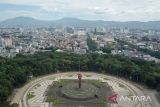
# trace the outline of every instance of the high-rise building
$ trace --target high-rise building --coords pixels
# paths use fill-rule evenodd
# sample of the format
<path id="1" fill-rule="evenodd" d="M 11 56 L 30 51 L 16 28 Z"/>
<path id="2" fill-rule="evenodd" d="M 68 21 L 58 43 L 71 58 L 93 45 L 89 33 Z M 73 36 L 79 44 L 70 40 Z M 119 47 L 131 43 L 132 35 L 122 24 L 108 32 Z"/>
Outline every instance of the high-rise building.
<path id="1" fill-rule="evenodd" d="M 4 48 L 5 46 L 4 39 L 2 38 L 0 38 L 0 48 Z"/>
<path id="2" fill-rule="evenodd" d="M 13 43 L 12 42 L 12 37 L 8 36 L 5 36 L 4 38 L 3 36 L 5 47 L 12 47 Z"/>

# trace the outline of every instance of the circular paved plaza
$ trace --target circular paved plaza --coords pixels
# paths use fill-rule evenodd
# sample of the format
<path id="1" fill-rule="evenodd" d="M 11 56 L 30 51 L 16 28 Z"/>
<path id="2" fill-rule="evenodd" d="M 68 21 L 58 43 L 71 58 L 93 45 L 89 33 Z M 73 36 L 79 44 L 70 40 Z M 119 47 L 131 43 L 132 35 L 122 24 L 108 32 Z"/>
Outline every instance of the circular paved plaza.
<path id="1" fill-rule="evenodd" d="M 69 73 L 65 73 L 51 74 L 50 75 L 38 78 L 25 85 L 25 86 L 18 90 L 14 97 L 12 101 L 12 103 L 18 103 L 20 107 L 151 107 L 150 102 L 130 101 L 120 101 L 120 97 L 123 96 L 136 96 L 136 95 L 140 96 L 144 96 L 144 93 L 138 88 L 132 84 L 129 83 L 121 79 L 106 75 L 88 72 L 80 72 L 83 76 L 82 80 L 100 81 L 104 83 L 105 85 L 100 88 L 97 84 L 97 82 L 85 83 L 87 82 L 82 82 L 82 89 L 77 89 L 78 85 L 75 81 L 76 79 L 77 81 L 77 73 L 80 73 L 78 72 L 67 72 Z M 114 104 L 107 101 L 108 96 L 112 95 L 113 93 L 117 93 L 117 100 L 118 104 Z M 61 80 L 69 80 L 73 82 L 65 83 L 60 84 L 62 85 L 56 86 L 56 83 Z M 82 103 L 76 103 L 79 102 L 82 101 Z M 50 89 L 54 90 L 50 91 Z M 60 96 L 56 95 L 59 94 Z M 106 88 L 103 87 L 105 86 Z M 103 90 L 108 90 L 106 91 Z M 49 91 L 51 92 L 50 94 Z M 52 92 L 57 92 L 55 93 Z M 102 97 L 99 96 L 104 96 Z M 74 100 L 71 99 L 76 99 Z"/>

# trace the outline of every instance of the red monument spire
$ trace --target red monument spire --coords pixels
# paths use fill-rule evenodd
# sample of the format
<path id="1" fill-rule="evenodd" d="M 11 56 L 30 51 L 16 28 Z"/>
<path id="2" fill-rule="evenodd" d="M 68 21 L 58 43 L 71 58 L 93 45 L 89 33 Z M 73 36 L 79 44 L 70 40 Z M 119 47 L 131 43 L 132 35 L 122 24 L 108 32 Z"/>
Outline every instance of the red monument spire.
<path id="1" fill-rule="evenodd" d="M 78 77 L 79 88 L 81 88 L 81 84 L 82 74 L 80 74 L 79 72 Z"/>

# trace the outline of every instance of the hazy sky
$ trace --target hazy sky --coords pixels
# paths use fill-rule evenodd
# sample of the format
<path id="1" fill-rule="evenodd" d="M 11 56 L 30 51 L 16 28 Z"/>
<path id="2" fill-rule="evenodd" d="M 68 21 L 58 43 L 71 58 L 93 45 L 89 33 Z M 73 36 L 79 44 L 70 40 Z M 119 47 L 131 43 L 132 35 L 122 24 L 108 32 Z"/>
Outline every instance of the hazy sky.
<path id="1" fill-rule="evenodd" d="M 39 19 L 46 20 L 50 20 L 59 19 L 65 17 L 74 17 L 83 19 L 94 20 L 102 20 L 123 21 L 155 21 L 160 20 L 160 0 L 0 0 L 0 20 L 2 20 L 19 16 L 27 16 Z"/>

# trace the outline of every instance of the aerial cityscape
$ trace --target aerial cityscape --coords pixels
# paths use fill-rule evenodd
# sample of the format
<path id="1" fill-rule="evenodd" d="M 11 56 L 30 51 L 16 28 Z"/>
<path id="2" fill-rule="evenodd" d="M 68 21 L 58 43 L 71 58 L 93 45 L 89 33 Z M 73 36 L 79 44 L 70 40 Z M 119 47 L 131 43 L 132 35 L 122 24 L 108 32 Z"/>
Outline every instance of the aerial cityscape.
<path id="1" fill-rule="evenodd" d="M 160 49 L 160 30 L 148 29 L 139 29 L 123 27 L 84 27 L 64 26 L 58 27 L 60 26 L 56 27 L 47 27 L 25 28 L 21 27 L 15 28 L 0 28 L 0 35 L 1 33 L 0 42 L 0 56 L 5 57 L 13 57 L 20 53 L 23 54 L 33 54 L 36 52 L 50 51 L 54 48 L 59 52 L 68 52 L 82 54 L 90 53 L 107 54 L 127 56 L 132 58 L 136 58 L 143 59 L 147 61 L 155 61 L 157 64 L 160 60 L 160 55 L 156 54 Z M 19 19 L 23 20 L 23 17 Z"/>
<path id="2" fill-rule="evenodd" d="M 1 14 L 0 23 L 0 107 L 160 107 L 160 18 L 159 13 L 160 1 L 156 0 L 143 0 L 139 1 L 123 0 L 103 0 L 99 1 L 93 0 L 72 0 L 74 1 L 68 0 L 61 1 L 55 0 L 30 0 L 26 1 L 22 0 L 2 0 L 0 3 L 0 10 Z"/>

